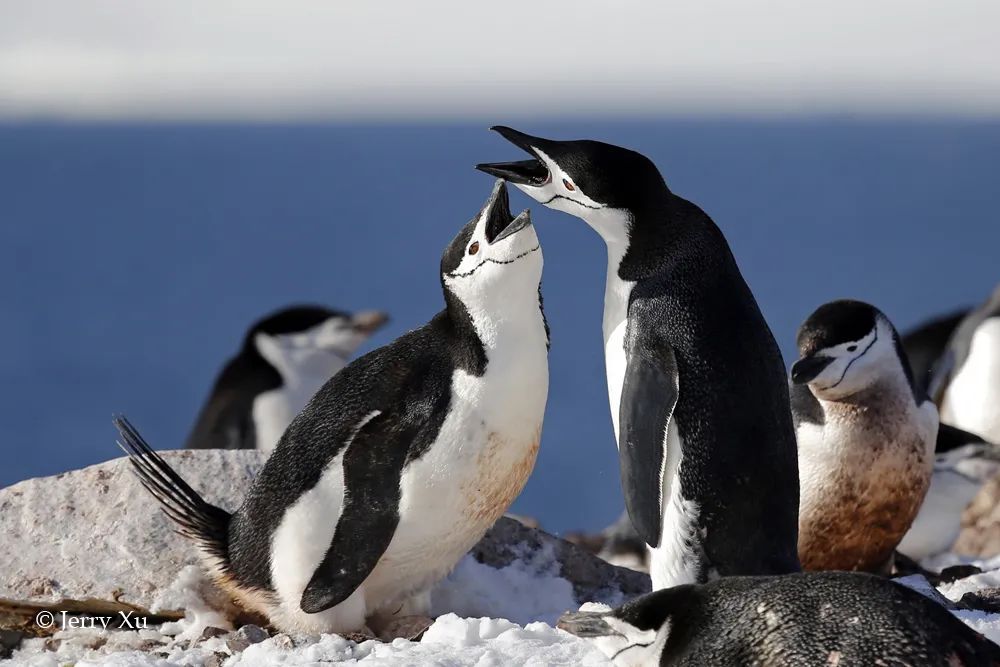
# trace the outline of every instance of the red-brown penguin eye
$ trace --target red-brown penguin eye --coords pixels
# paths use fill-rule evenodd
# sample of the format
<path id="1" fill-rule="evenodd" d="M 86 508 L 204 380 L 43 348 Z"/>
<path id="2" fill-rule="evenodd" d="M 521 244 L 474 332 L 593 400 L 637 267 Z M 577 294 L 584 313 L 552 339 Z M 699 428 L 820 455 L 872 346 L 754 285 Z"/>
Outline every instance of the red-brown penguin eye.
<path id="1" fill-rule="evenodd" d="M 470 255 L 476 255 L 479 249 L 479 241 L 472 243 L 469 248 L 468 251 Z"/>
<path id="2" fill-rule="evenodd" d="M 567 190 L 572 191 L 576 190 L 575 189 L 574 185 L 566 179 L 563 179 L 563 183 Z"/>

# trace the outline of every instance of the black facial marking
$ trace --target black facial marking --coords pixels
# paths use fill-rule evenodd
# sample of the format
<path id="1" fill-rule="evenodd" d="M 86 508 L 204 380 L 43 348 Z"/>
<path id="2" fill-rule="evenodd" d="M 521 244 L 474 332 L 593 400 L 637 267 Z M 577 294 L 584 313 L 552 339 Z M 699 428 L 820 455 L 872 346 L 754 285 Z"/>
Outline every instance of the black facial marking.
<path id="1" fill-rule="evenodd" d="M 839 300 L 822 305 L 808 317 L 799 329 L 797 339 L 800 355 L 804 357 L 811 356 L 819 350 L 850 342 L 859 341 L 875 329 L 878 311 L 872 306 L 862 302 L 850 300 Z"/>
<path id="2" fill-rule="evenodd" d="M 588 208 L 594 210 L 599 210 L 606 207 L 602 206 L 593 206 L 565 196 L 563 195 L 557 194 L 552 196 L 549 200 L 540 203 L 543 205 L 547 205 L 556 200 L 557 199 L 564 199 L 572 202 L 583 207 Z"/>
<path id="3" fill-rule="evenodd" d="M 526 256 L 531 253 L 540 249 L 540 245 L 536 245 L 536 246 L 519 254 L 511 259 L 505 260 L 498 260 L 490 258 L 487 258 L 483 260 L 467 272 L 453 272 L 446 274 L 450 277 L 466 277 L 471 275 L 484 265 L 490 263 L 501 265 L 510 264 Z"/>

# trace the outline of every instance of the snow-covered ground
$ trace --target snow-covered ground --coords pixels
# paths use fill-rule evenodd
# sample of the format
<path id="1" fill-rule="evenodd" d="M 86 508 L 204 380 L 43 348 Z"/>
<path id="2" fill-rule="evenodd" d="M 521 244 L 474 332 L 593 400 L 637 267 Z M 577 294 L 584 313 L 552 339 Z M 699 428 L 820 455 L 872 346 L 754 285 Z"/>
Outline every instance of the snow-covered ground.
<path id="1" fill-rule="evenodd" d="M 238 632 L 199 640 L 206 625 L 219 620 L 189 599 L 185 600 L 193 610 L 184 621 L 139 631 L 70 630 L 57 632 L 52 638 L 26 639 L 10 661 L 0 661 L 0 665 L 29 665 L 37 667 L 108 665 L 123 667 L 163 667 L 170 665 L 225 667 L 254 667 L 327 664 L 476 666 L 525 665 L 609 665 L 608 660 L 588 643 L 553 627 L 559 614 L 576 606 L 571 584 L 544 566 L 544 555 L 536 563 L 519 561 L 497 570 L 467 557 L 434 592 L 434 612 L 440 615 L 419 642 L 397 639 L 388 644 L 373 639 L 357 643 L 332 634 L 318 637 L 290 637 L 281 633 L 250 645 L 240 644 Z M 948 554 L 928 563 L 941 567 L 957 564 L 976 564 L 985 572 L 936 588 L 939 593 L 956 602 L 966 593 L 1000 586 L 1000 558 L 978 562 Z M 952 613 L 973 628 L 1000 644 L 1000 614 L 959 610 Z M 186 568 L 171 594 L 175 601 L 197 587 L 197 572 Z M 912 576 L 898 581 L 933 596 L 933 587 L 921 576 Z M 480 616 L 487 609 L 507 618 L 490 618 Z"/>

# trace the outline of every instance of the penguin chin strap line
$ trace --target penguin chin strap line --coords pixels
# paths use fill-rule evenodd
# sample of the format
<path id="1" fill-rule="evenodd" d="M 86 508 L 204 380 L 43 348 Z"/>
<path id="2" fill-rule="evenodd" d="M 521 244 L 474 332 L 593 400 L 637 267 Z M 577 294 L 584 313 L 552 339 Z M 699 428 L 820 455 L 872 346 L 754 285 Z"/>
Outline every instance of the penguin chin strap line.
<path id="1" fill-rule="evenodd" d="M 463 273 L 459 273 L 455 272 L 446 274 L 450 277 L 456 278 L 467 277 L 471 275 L 485 264 L 490 263 L 501 265 L 510 264 L 526 256 L 531 253 L 540 249 L 540 245 L 536 245 L 536 246 L 519 254 L 516 256 L 508 260 L 497 260 L 490 258 L 484 260 L 468 271 Z"/>

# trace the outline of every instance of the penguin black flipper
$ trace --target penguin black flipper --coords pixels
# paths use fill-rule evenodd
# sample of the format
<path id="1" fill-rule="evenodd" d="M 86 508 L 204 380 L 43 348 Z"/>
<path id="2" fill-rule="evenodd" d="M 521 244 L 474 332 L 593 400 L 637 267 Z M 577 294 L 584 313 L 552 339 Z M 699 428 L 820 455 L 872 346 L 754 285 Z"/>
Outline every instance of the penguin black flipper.
<path id="1" fill-rule="evenodd" d="M 990 443 L 983 438 L 973 433 L 947 424 L 940 423 L 936 443 L 936 453 L 941 453 L 951 451 L 970 444 L 981 445 L 989 445 Z"/>
<path id="2" fill-rule="evenodd" d="M 645 345 L 635 332 L 630 332 L 626 344 L 627 364 L 624 377 L 619 414 L 620 469 L 626 507 L 638 533 L 652 547 L 658 546 L 662 524 L 663 471 L 667 455 L 667 435 L 678 399 L 679 377 L 675 355 L 672 348 L 662 341 L 655 345 Z"/>
<path id="3" fill-rule="evenodd" d="M 394 535 L 400 519 L 399 510 L 401 487 L 399 483 L 407 458 L 410 446 L 417 436 L 420 425 L 400 414 L 378 413 L 359 428 L 344 453 L 343 462 L 344 486 L 350 492 L 345 494 L 342 509 L 331 544 L 302 594 L 299 607 L 307 613 L 318 613 L 343 602 L 365 581 L 387 549 Z M 389 479 L 398 480 L 395 484 L 385 482 Z"/>

